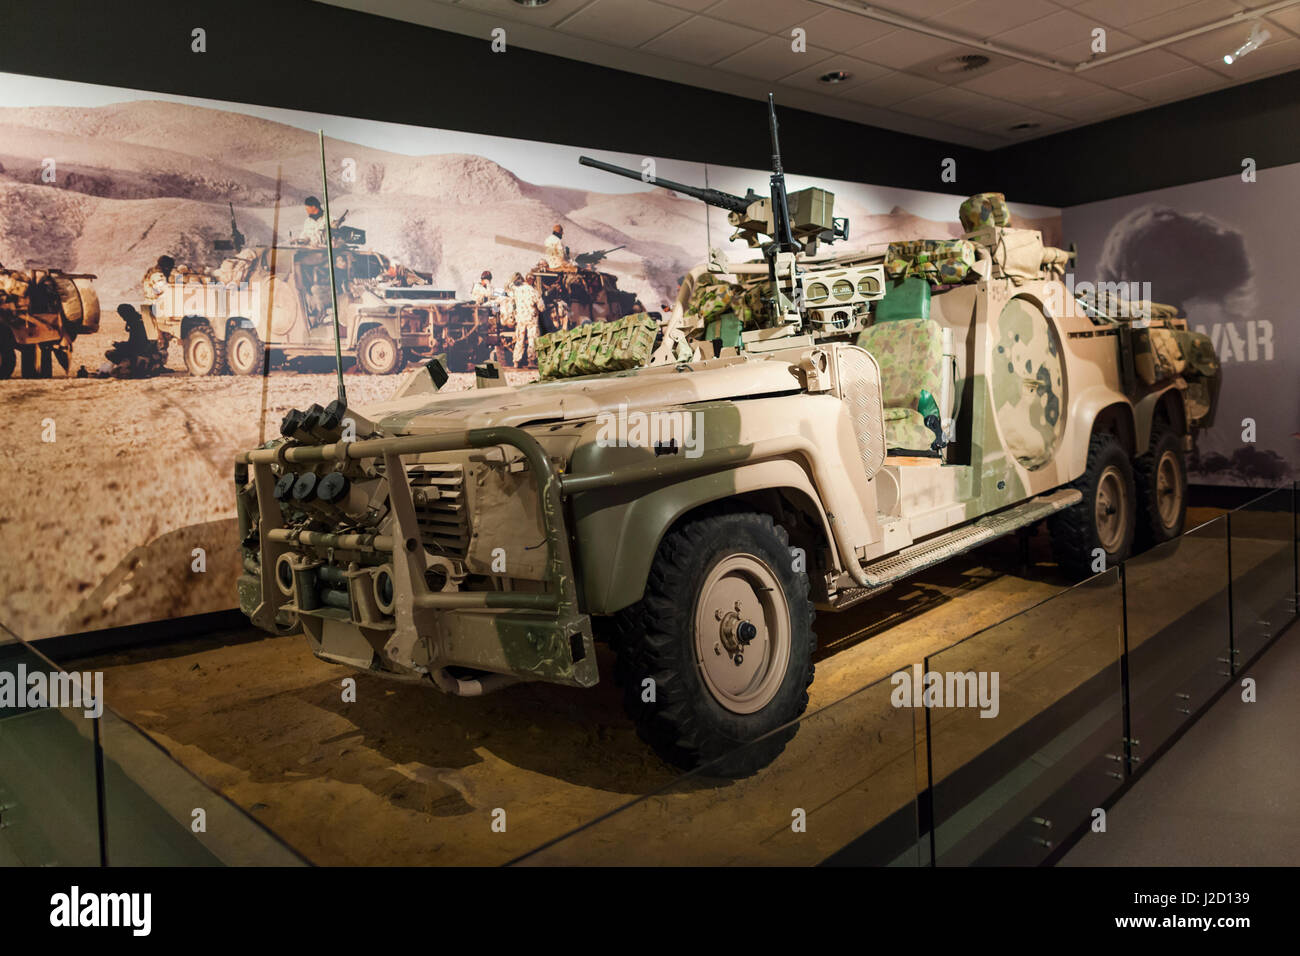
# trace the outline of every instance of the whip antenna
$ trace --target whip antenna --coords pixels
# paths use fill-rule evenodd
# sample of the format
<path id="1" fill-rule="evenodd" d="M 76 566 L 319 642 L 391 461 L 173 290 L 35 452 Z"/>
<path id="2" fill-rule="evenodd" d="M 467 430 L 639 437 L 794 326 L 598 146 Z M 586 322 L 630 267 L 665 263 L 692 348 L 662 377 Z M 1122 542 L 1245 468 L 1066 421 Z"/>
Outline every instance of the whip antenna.
<path id="1" fill-rule="evenodd" d="M 323 130 L 318 130 L 321 160 L 326 242 L 329 266 L 330 287 L 336 362 L 338 400 L 346 408 L 347 402 L 343 374 L 341 354 L 341 343 L 332 240 L 332 228 L 330 216 L 328 187 Z"/>

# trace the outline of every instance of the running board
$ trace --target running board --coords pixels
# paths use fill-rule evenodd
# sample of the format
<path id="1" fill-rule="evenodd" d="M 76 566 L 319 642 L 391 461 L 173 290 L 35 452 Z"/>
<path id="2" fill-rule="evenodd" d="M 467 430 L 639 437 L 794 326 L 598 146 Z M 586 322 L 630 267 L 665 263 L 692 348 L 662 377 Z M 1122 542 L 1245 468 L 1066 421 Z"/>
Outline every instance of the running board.
<path id="1" fill-rule="evenodd" d="M 1023 527 L 1031 525 L 1082 500 L 1082 493 L 1077 489 L 1065 488 L 983 517 L 862 567 L 870 586 L 843 589 L 834 605 L 837 609 L 847 607 L 875 594 L 914 572 L 939 563 Z"/>

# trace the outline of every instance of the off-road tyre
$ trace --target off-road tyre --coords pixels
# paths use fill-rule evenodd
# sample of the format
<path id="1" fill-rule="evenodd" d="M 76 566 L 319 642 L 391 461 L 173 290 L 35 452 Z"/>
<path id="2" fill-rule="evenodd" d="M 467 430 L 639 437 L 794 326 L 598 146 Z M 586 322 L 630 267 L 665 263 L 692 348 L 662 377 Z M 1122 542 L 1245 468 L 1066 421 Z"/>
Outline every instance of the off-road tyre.
<path id="1" fill-rule="evenodd" d="M 815 634 L 807 574 L 794 570 L 787 533 L 767 515 L 737 510 L 692 517 L 666 533 L 656 553 L 642 599 L 614 616 L 610 630 L 617 656 L 615 680 L 623 689 L 625 709 L 640 735 L 666 762 L 687 770 L 706 765 L 710 776 L 746 777 L 773 762 L 797 731 L 797 725 L 785 726 L 805 712 L 814 671 Z M 758 637 L 741 651 L 763 647 L 756 664 L 737 666 L 737 683 L 753 670 L 748 686 L 757 689 L 754 698 L 723 703 L 723 691 L 710 689 L 704 658 L 723 641 L 706 629 L 696 641 L 696 621 L 708 612 L 707 587 L 715 600 L 751 571 L 777 587 L 765 608 L 760 597 L 748 615 L 764 623 Z M 714 676 L 722 663 L 734 664 L 734 657 L 724 651 L 715 655 Z M 652 680 L 655 700 L 647 702 L 647 680 Z M 738 712 L 735 708 L 756 707 L 752 712 Z M 732 568 L 737 577 L 723 573 Z"/>
<path id="2" fill-rule="evenodd" d="M 205 320 L 193 326 L 183 339 L 183 356 L 186 367 L 190 375 L 198 377 L 225 374 L 228 370 L 225 343 L 217 338 L 210 324 Z"/>
<path id="3" fill-rule="evenodd" d="M 1087 469 L 1071 486 L 1083 492 L 1083 501 L 1050 517 L 1048 523 L 1055 559 L 1062 569 L 1074 576 L 1085 577 L 1098 573 L 1095 552 L 1098 548 L 1105 552 L 1104 570 L 1126 560 L 1132 553 L 1137 507 L 1132 463 L 1118 438 L 1108 432 L 1097 432 L 1090 439 Z"/>
<path id="4" fill-rule="evenodd" d="M 1185 525 L 1187 502 L 1187 476 L 1182 436 L 1163 422 L 1154 428 L 1148 451 L 1133 461 L 1138 507 L 1138 514 L 1135 541 L 1140 551 L 1180 536 Z"/>
<path id="5" fill-rule="evenodd" d="M 376 327 L 368 330 L 358 340 L 356 348 L 356 360 L 362 370 L 371 375 L 383 375 L 396 373 L 405 366 L 405 354 L 401 348 L 384 329 Z"/>
<path id="6" fill-rule="evenodd" d="M 253 376 L 261 373 L 264 366 L 264 346 L 255 332 L 249 328 L 240 327 L 231 331 L 225 344 L 226 360 L 232 374 Z"/>

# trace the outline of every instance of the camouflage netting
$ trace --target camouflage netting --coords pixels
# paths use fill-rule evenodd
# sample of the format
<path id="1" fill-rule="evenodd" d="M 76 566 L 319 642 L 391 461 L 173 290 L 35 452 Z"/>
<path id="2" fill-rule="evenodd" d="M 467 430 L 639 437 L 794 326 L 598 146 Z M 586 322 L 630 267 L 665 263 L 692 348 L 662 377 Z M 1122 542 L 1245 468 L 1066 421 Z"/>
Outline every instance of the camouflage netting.
<path id="1" fill-rule="evenodd" d="M 959 217 L 963 230 L 969 233 L 990 226 L 1010 226 L 1011 218 L 1004 194 L 989 192 L 976 194 L 963 201 L 959 209 Z"/>
<path id="2" fill-rule="evenodd" d="M 645 365 L 651 356 L 658 327 L 657 321 L 646 313 L 636 313 L 611 322 L 595 322 L 541 336 L 537 344 L 538 370 L 541 381 L 635 368 Z"/>
<path id="3" fill-rule="evenodd" d="M 923 277 L 932 283 L 945 285 L 961 283 L 974 274 L 976 255 L 974 244 L 966 239 L 931 239 L 893 242 L 889 244 L 884 263 L 886 274 L 891 278 Z"/>

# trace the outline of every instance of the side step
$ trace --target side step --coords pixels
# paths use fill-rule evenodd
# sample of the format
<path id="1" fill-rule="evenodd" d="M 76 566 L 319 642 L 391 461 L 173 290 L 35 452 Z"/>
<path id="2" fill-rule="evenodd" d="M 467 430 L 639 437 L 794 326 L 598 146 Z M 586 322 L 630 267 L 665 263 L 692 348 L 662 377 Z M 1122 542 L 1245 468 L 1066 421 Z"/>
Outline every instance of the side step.
<path id="1" fill-rule="evenodd" d="M 1078 489 L 1065 488 L 988 515 L 919 543 L 862 567 L 871 586 L 843 590 L 834 605 L 837 609 L 847 607 L 886 588 L 893 583 L 922 569 L 936 564 L 1023 527 L 1033 524 L 1081 501 L 1083 495 Z"/>

